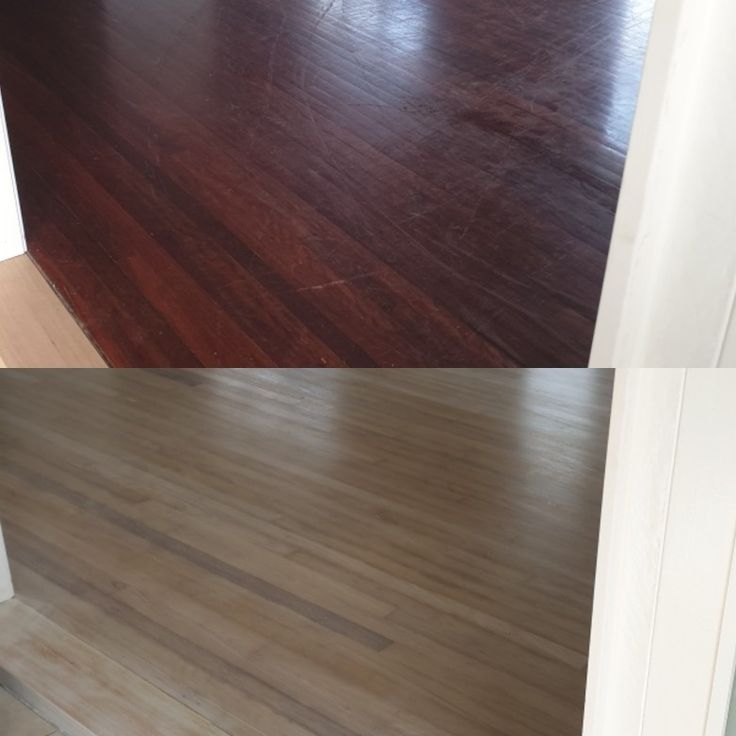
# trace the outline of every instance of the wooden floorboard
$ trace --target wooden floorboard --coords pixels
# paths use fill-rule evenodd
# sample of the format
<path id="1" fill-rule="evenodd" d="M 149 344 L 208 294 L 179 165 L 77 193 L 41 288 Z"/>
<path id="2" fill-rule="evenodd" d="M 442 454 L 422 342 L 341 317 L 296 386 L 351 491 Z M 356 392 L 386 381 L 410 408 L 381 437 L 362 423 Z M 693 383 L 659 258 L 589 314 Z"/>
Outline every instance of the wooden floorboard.
<path id="1" fill-rule="evenodd" d="M 5 0 L 0 7 L 0 74 L 29 245 L 42 268 L 114 366 L 586 366 L 653 2 L 612 3 L 608 0 L 522 0 L 415 0 L 398 2 L 271 0 L 86 0 L 74 2 Z"/>
<path id="2" fill-rule="evenodd" d="M 67 736 L 118 736 L 122 734 L 197 736 L 228 736 L 183 704 L 177 701 L 55 624 L 51 620 L 19 601 L 14 600 L 0 605 L 0 680 L 20 694 Z M 21 736 L 21 732 L 3 731 L 4 736 Z M 57 733 L 53 727 L 42 732 L 44 736 Z M 257 732 L 244 732 L 251 736 L 258 736 Z"/>
<path id="3" fill-rule="evenodd" d="M 8 370 L 0 373 L 0 510 L 18 601 L 224 733 L 273 736 L 576 736 L 580 735 L 611 380 L 609 371 L 358 370 L 144 371 L 27 372 Z M 109 733 L 148 736 L 153 732 L 113 722 Z M 64 698 L 74 705 L 74 685 L 65 678 Z M 26 676 L 34 674 L 33 658 L 24 662 Z"/>
<path id="4" fill-rule="evenodd" d="M 2 727 L 4 736 L 56 736 L 58 733 L 55 727 L 50 724 L 35 713 L 30 708 L 0 686 L 0 723 Z M 12 630 L 16 627 L 14 623 L 8 626 L 8 622 L 4 622 L 4 630 Z"/>
<path id="5" fill-rule="evenodd" d="M 0 367 L 25 368 L 89 368 L 102 367 L 106 364 L 60 299 L 28 256 L 22 255 L 0 263 Z"/>

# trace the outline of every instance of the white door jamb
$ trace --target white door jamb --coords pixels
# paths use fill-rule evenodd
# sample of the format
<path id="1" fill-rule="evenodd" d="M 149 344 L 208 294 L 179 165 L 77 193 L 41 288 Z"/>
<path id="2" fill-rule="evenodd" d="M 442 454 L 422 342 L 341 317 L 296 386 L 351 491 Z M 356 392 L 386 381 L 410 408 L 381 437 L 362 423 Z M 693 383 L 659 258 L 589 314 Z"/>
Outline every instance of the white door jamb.
<path id="1" fill-rule="evenodd" d="M 736 370 L 617 370 L 608 447 L 593 615 L 583 736 L 723 736 L 736 663 L 736 563 L 734 559 L 736 532 Z"/>

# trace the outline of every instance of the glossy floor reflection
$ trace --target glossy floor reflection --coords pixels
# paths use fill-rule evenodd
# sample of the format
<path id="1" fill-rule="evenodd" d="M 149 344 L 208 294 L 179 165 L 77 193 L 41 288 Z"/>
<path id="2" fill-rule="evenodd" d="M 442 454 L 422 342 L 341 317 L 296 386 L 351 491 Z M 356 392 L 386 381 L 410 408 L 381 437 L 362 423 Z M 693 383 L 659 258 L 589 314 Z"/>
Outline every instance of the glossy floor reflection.
<path id="1" fill-rule="evenodd" d="M 5 1 L 0 7 L 0 73 L 31 253 L 113 365 L 584 365 L 587 360 L 649 24 L 652 0 L 320 0 L 82 0 L 74 3 Z"/>

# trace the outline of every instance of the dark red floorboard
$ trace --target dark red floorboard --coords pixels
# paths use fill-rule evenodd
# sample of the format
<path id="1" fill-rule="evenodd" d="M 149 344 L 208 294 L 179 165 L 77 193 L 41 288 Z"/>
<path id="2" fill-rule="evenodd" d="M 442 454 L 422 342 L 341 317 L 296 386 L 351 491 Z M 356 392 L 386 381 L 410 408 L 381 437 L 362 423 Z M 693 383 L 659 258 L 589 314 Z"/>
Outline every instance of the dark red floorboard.
<path id="1" fill-rule="evenodd" d="M 0 76 L 30 252 L 113 366 L 508 365 L 586 365 L 649 23 L 651 0 L 129 0 L 4 0 L 0 7 Z"/>

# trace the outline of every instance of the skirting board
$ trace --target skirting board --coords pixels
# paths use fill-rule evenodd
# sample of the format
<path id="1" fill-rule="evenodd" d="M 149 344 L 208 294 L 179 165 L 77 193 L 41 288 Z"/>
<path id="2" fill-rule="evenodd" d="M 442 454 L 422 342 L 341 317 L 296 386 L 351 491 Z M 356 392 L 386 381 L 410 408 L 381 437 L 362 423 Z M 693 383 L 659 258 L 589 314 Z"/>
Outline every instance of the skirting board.
<path id="1" fill-rule="evenodd" d="M 7 259 L 23 254 L 26 250 L 26 244 L 10 149 L 8 134 L 2 103 L 2 97 L 0 93 L 0 262 Z"/>

